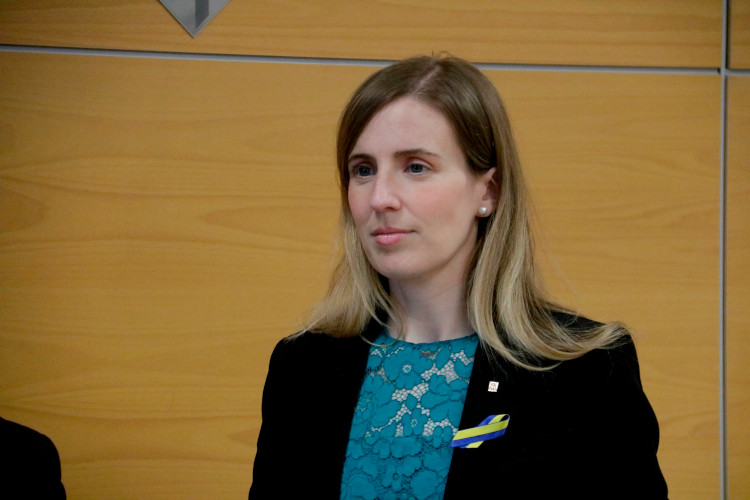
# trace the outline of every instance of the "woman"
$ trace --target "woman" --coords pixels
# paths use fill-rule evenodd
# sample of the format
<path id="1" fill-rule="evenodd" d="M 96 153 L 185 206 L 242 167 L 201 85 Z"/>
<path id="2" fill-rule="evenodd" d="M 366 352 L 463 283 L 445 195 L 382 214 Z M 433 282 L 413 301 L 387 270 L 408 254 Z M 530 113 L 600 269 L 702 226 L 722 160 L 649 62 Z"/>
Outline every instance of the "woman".
<path id="1" fill-rule="evenodd" d="M 636 352 L 628 333 L 619 324 L 601 324 L 573 315 L 546 299 L 536 273 L 524 182 L 507 115 L 495 88 L 481 72 L 463 60 L 447 57 L 418 57 L 394 64 L 375 73 L 360 86 L 341 115 L 337 151 L 342 200 L 341 229 L 345 251 L 332 277 L 329 289 L 305 331 L 280 342 L 273 353 L 263 396 L 263 417 L 249 498 L 471 498 L 493 494 L 506 498 L 667 498 L 667 489 L 657 461 L 658 423 L 641 386 Z"/>

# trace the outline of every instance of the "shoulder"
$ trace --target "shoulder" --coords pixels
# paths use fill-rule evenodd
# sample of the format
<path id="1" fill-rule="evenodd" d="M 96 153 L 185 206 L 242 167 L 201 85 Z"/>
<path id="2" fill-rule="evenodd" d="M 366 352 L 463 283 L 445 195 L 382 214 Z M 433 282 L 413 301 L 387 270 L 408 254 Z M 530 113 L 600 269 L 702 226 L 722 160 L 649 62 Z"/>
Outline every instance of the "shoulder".
<path id="1" fill-rule="evenodd" d="M 369 350 L 371 341 L 376 338 L 382 327 L 376 322 L 372 320 L 363 331 L 349 336 L 334 336 L 325 332 L 311 331 L 300 331 L 280 340 L 275 347 L 273 356 L 309 356 L 313 354 L 328 356 L 335 356 L 354 351 Z"/>
<path id="2" fill-rule="evenodd" d="M 271 356 L 269 366 L 269 374 L 274 373 L 284 372 L 292 376 L 302 375 L 309 376 L 334 376 L 338 373 L 343 373 L 354 369 L 361 364 L 365 364 L 370 345 L 362 336 L 344 337 L 334 337 L 324 333 L 310 332 L 300 332 L 280 340 L 276 345 Z"/>
<path id="3" fill-rule="evenodd" d="M 577 362 L 597 364 L 601 363 L 611 367 L 617 363 L 637 363 L 637 358 L 634 341 L 631 335 L 622 324 L 616 323 L 617 334 L 612 336 L 611 341 L 607 346 L 589 351 L 577 358 L 562 363 L 564 364 Z M 579 334 L 584 335 L 594 330 L 604 327 L 604 323 L 573 313 L 561 311 L 554 311 L 550 313 L 554 320 L 573 335 Z"/>
<path id="4" fill-rule="evenodd" d="M 0 434 L 5 445 L 6 450 L 38 457 L 41 456 L 48 456 L 57 457 L 57 451 L 51 439 L 45 435 L 35 430 L 20 424 L 0 418 Z"/>
<path id="5" fill-rule="evenodd" d="M 0 418 L 0 442 L 2 442 L 0 457 L 1 468 L 0 475 L 5 483 L 19 487 L 31 498 L 66 498 L 65 490 L 61 481 L 61 469 L 59 456 L 56 447 L 49 437 L 29 427 Z"/>
<path id="6" fill-rule="evenodd" d="M 576 314 L 572 312 L 559 310 L 552 310 L 548 312 L 552 318 L 561 326 L 571 330 L 572 331 L 584 331 L 603 326 L 603 323 L 591 319 L 581 315 Z"/>
<path id="7" fill-rule="evenodd" d="M 642 389 L 636 346 L 630 333 L 623 327 L 615 337 L 614 335 L 610 345 L 589 351 L 579 357 L 562 362 L 551 371 L 559 376 L 573 381 L 591 389 L 612 388 L 619 385 L 628 385 L 638 390 Z M 605 325 L 604 324 L 586 317 L 562 312 L 556 312 L 552 315 L 559 324 L 569 329 L 572 333 L 579 332 L 587 332 Z"/>
<path id="8" fill-rule="evenodd" d="M 582 391 L 598 391 L 612 382 L 626 380 L 638 387 L 641 386 L 638 360 L 632 336 L 622 326 L 605 347 L 592 349 L 572 359 L 550 362 L 541 362 L 539 366 L 553 367 L 538 371 L 515 367 L 510 367 L 509 371 L 521 380 L 528 381 L 536 380 L 546 387 L 555 386 L 570 386 Z M 603 327 L 605 324 L 577 314 L 561 311 L 550 311 L 550 317 L 574 339 L 578 335 L 585 337 L 595 330 Z"/>
<path id="9" fill-rule="evenodd" d="M 348 351 L 355 351 L 368 343 L 360 336 L 348 337 L 335 337 L 324 333 L 304 331 L 291 335 L 280 340 L 276 345 L 273 352 L 272 357 L 292 357 L 294 358 L 316 356 L 323 356 L 327 357 L 345 353 Z"/>

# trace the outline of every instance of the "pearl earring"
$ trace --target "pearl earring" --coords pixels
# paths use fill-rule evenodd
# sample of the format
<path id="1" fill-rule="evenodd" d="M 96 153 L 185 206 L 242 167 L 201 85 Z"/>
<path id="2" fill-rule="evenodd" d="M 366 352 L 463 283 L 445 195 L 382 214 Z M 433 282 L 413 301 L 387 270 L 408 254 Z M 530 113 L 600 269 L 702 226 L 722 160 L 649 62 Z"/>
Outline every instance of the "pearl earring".
<path id="1" fill-rule="evenodd" d="M 479 215 L 482 216 L 483 216 L 487 215 L 488 211 L 488 208 L 485 206 L 480 206 L 479 209 Z"/>

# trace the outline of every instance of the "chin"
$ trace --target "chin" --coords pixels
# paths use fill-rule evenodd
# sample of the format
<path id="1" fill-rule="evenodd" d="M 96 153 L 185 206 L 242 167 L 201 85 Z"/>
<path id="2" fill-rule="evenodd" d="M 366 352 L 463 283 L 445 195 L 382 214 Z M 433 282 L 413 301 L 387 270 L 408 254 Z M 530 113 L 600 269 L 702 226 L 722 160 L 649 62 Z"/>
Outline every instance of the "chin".
<path id="1" fill-rule="evenodd" d="M 420 276 L 420 272 L 412 267 L 407 268 L 395 266 L 374 266 L 375 270 L 389 281 L 409 281 L 419 277 Z"/>

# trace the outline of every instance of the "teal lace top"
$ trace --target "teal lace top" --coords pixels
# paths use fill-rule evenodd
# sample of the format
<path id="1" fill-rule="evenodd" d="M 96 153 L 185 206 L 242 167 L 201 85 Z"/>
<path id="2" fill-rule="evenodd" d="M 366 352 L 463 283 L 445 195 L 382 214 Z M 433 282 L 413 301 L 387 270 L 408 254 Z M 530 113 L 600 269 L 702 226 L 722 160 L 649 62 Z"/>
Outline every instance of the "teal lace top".
<path id="1" fill-rule="evenodd" d="M 366 372 L 353 419 L 342 476 L 341 499 L 442 499 L 452 454 L 451 441 L 458 429 L 478 342 L 477 334 L 453 340 L 418 344 L 395 340 L 383 332 L 370 349 Z"/>

